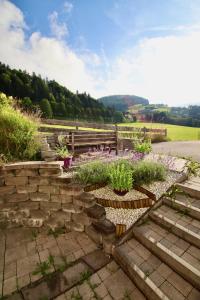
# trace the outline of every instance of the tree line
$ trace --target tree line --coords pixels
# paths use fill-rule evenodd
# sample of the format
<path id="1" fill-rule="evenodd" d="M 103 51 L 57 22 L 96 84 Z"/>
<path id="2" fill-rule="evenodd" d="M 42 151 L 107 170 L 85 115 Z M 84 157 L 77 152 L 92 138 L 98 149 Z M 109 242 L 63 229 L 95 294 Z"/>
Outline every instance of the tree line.
<path id="1" fill-rule="evenodd" d="M 24 110 L 32 111 L 40 109 L 44 118 L 55 118 L 77 120 L 82 120 L 102 122 L 123 122 L 124 118 L 122 113 L 117 111 L 112 107 L 107 107 L 93 98 L 88 93 L 78 93 L 80 92 L 73 93 L 65 87 L 53 80 L 44 79 L 34 73 L 31 75 L 25 71 L 21 70 L 12 69 L 8 66 L 0 62 L 0 91 L 8 95 L 16 98 Z"/>
<path id="2" fill-rule="evenodd" d="M 195 105 L 187 107 L 181 108 L 182 107 L 171 108 L 171 110 L 167 112 L 163 111 L 159 112 L 160 111 L 150 111 L 146 110 L 141 113 L 145 114 L 145 119 L 150 122 L 150 121 L 160 123 L 166 123 L 176 125 L 186 126 L 193 127 L 200 127 L 200 106 L 196 105 Z"/>

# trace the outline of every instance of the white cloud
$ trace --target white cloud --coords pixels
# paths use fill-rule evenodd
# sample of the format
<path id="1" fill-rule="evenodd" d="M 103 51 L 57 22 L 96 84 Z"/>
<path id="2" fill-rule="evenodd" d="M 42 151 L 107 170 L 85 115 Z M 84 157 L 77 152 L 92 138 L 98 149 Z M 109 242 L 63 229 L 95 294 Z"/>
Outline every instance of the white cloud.
<path id="1" fill-rule="evenodd" d="M 199 57 L 200 49 L 200 30 L 197 28 L 188 30 L 183 34 L 144 39 L 137 43 L 136 45 L 125 50 L 119 56 L 114 59 L 108 59 L 103 48 L 100 56 L 86 49 L 80 49 L 76 51 L 70 48 L 64 40 L 62 35 L 52 38 L 41 35 L 39 32 L 34 32 L 29 36 L 25 35 L 26 26 L 23 14 L 16 6 L 7 0 L 0 0 L 0 8 L 1 12 L 0 25 L 0 37 L 1 41 L 0 54 L 0 61 L 8 64 L 12 67 L 24 69 L 31 73 L 34 72 L 50 79 L 54 79 L 60 83 L 73 91 L 86 91 L 96 97 L 112 94 L 133 94 L 146 97 L 152 101 L 157 102 L 163 101 L 171 105 L 182 105 L 191 102 L 200 102 L 200 90 L 199 86 L 200 70 L 200 61 Z"/>
<path id="2" fill-rule="evenodd" d="M 200 102 L 200 91 L 199 87 L 200 69 L 200 61 L 199 57 L 200 49 L 200 32 L 195 31 L 182 36 L 173 36 L 144 39 L 136 46 L 127 50 L 119 57 L 115 61 L 112 65 L 110 78 L 105 83 L 105 94 L 118 93 L 135 93 L 133 94 L 144 96 L 155 102 L 160 102 L 164 101 L 172 106 L 178 104 L 180 105 L 187 104 L 191 102 Z"/>
<path id="3" fill-rule="evenodd" d="M 58 20 L 58 13 L 55 11 L 53 12 L 49 15 L 50 26 L 52 34 L 56 37 L 56 38 L 61 39 L 67 35 L 68 35 L 68 29 L 66 24 L 64 23 L 59 23 Z"/>
<path id="4" fill-rule="evenodd" d="M 87 64 L 81 56 L 76 54 L 63 40 L 43 36 L 38 32 L 33 32 L 26 40 L 24 29 L 25 25 L 22 12 L 13 4 L 6 0 L 0 0 L 0 8 L 2 16 L 6 16 L 3 21 L 0 22 L 0 37 L 1 41 L 0 54 L 0 61 L 9 65 L 14 68 L 19 68 L 24 69 L 31 73 L 34 72 L 50 79 L 55 79 L 61 84 L 74 91 L 78 90 L 83 92 L 83 90 L 94 94 L 96 83 L 88 68 Z"/>
<path id="5" fill-rule="evenodd" d="M 73 8 L 73 4 L 67 1 L 65 1 L 63 6 L 64 8 L 64 12 L 69 13 L 71 12 Z"/>

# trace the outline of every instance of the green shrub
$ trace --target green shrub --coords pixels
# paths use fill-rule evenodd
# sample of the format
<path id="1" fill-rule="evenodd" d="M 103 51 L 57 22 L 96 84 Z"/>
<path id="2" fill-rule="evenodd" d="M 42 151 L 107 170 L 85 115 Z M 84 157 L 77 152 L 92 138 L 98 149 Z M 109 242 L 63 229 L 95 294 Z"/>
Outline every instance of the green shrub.
<path id="1" fill-rule="evenodd" d="M 154 162 L 148 161 L 141 161 L 134 165 L 133 174 L 134 183 L 137 184 L 148 184 L 154 181 L 161 181 L 165 180 L 166 176 L 166 169 L 162 164 Z"/>
<path id="2" fill-rule="evenodd" d="M 119 191 L 121 192 L 126 191 L 130 191 L 132 187 L 133 183 L 132 173 L 132 169 L 129 163 L 117 162 L 112 164 L 111 165 L 109 168 L 109 177 L 111 186 L 113 190 Z"/>
<path id="3" fill-rule="evenodd" d="M 30 159 L 37 153 L 38 149 L 38 143 L 36 140 L 36 136 L 38 125 L 36 117 L 30 115 L 26 115 L 21 112 L 17 109 L 11 106 L 11 98 L 6 97 L 4 94 L 0 94 L 0 153 L 4 155 L 8 160 L 21 160 Z"/>
<path id="4" fill-rule="evenodd" d="M 108 173 L 108 166 L 104 163 L 99 161 L 95 161 L 90 163 L 89 163 L 80 167 L 77 172 L 75 176 L 75 179 L 79 182 L 85 184 L 90 184 L 107 183 L 109 178 Z"/>
<path id="5" fill-rule="evenodd" d="M 137 152 L 147 154 L 151 152 L 152 150 L 151 142 L 147 141 L 142 142 L 144 143 L 136 143 L 134 147 L 134 150 Z"/>

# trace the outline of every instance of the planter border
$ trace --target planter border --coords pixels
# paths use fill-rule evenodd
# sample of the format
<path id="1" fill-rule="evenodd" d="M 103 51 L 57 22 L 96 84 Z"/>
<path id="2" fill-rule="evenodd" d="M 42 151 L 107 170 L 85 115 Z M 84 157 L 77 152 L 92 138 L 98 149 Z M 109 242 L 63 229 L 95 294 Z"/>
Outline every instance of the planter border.
<path id="1" fill-rule="evenodd" d="M 145 198 L 136 200 L 123 201 L 115 200 L 110 200 L 99 198 L 95 198 L 96 202 L 101 205 L 105 207 L 119 208 L 126 209 L 136 209 L 148 207 L 152 206 L 153 202 L 153 200 L 149 198 Z"/>
<path id="2" fill-rule="evenodd" d="M 148 196 L 147 193 L 144 193 L 142 189 L 141 190 L 141 192 L 145 194 L 147 195 L 147 197 L 143 196 L 145 197 L 140 199 L 134 200 L 125 200 L 121 201 L 117 200 L 111 200 L 100 198 L 95 197 L 96 203 L 97 203 L 105 207 L 119 208 L 126 209 L 136 209 L 148 207 L 152 206 L 154 202 L 155 201 L 153 197 L 149 197 L 150 194 L 153 195 L 150 191 Z M 88 192 L 104 187 L 108 184 L 97 184 L 89 185 L 84 188 L 85 191 Z M 140 191 L 140 190 L 135 188 L 136 190 Z"/>

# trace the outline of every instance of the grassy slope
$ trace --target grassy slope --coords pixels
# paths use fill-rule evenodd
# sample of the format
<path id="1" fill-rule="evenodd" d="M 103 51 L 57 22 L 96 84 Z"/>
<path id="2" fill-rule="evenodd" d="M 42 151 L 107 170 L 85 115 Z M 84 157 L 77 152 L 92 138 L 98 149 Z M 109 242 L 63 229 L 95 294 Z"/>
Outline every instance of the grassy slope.
<path id="1" fill-rule="evenodd" d="M 145 127 L 143 126 L 150 128 L 167 128 L 168 133 L 168 137 L 172 140 L 177 141 L 198 140 L 200 140 L 200 128 L 195 128 L 183 126 L 172 125 L 168 124 L 154 123 L 142 123 L 138 122 L 136 123 L 125 123 L 119 125 L 124 126 L 143 127 Z"/>

